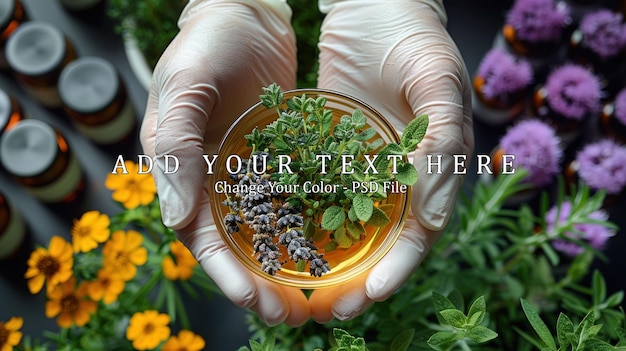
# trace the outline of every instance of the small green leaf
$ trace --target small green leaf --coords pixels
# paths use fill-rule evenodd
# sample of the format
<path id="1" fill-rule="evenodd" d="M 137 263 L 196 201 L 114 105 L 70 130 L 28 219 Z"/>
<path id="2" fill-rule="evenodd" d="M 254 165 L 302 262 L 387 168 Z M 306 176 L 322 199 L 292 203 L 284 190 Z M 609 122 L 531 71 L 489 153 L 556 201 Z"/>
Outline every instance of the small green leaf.
<path id="1" fill-rule="evenodd" d="M 346 228 L 349 235 L 353 238 L 357 240 L 360 240 L 361 235 L 365 234 L 365 230 L 361 223 L 360 222 L 346 221 Z"/>
<path id="2" fill-rule="evenodd" d="M 407 126 L 403 132 L 401 139 L 400 145 L 407 149 L 411 151 L 422 141 L 426 133 L 427 127 L 428 129 L 429 120 L 427 115 L 420 115 L 413 119 Z"/>
<path id="3" fill-rule="evenodd" d="M 474 342 L 479 344 L 487 342 L 496 338 L 498 334 L 492 330 L 486 327 L 477 325 L 471 328 L 465 335 Z"/>
<path id="4" fill-rule="evenodd" d="M 352 245 L 352 241 L 351 239 L 346 233 L 344 226 L 341 226 L 335 230 L 333 234 L 334 241 L 336 242 L 339 247 L 344 248 L 348 248 Z"/>
<path id="5" fill-rule="evenodd" d="M 443 310 L 450 309 L 456 309 L 456 306 L 446 297 L 436 291 L 432 291 L 432 297 L 435 308 L 438 312 Z"/>
<path id="6" fill-rule="evenodd" d="M 262 345 L 258 342 L 254 340 L 250 340 L 249 343 L 252 351 L 264 351 Z"/>
<path id="7" fill-rule="evenodd" d="M 348 216 L 349 220 L 354 222 L 358 221 L 358 217 L 357 216 L 354 208 L 352 207 L 351 206 L 348 212 Z"/>
<path id="8" fill-rule="evenodd" d="M 407 162 L 403 162 L 397 166 L 395 178 L 399 183 L 407 185 L 412 185 L 416 183 L 418 179 L 418 173 L 415 167 L 412 163 Z"/>
<path id="9" fill-rule="evenodd" d="M 355 136 L 355 140 L 360 141 L 366 141 L 374 137 L 377 133 L 375 129 L 373 128 L 368 128 L 359 133 Z"/>
<path id="10" fill-rule="evenodd" d="M 557 350 L 557 348 L 553 337 L 548 328 L 537 312 L 533 308 L 525 299 L 521 299 L 522 308 L 528 320 L 532 327 L 540 338 L 545 344 L 549 350 Z"/>
<path id="11" fill-rule="evenodd" d="M 264 351 L 273 351 L 275 346 L 276 338 L 277 337 L 273 334 L 271 334 L 267 336 L 262 345 Z"/>
<path id="12" fill-rule="evenodd" d="M 334 206 L 329 206 L 324 212 L 322 216 L 322 221 L 321 225 L 323 229 L 328 230 L 335 230 L 341 226 L 344 222 L 346 217 L 345 212 L 342 207 Z"/>
<path id="13" fill-rule="evenodd" d="M 386 225 L 391 221 L 387 215 L 382 211 L 379 209 L 375 207 L 373 207 L 372 214 L 367 223 L 368 224 L 378 227 L 382 227 Z"/>
<path id="14" fill-rule="evenodd" d="M 330 252 L 334 251 L 338 247 L 337 243 L 333 241 L 329 241 L 324 247 L 324 251 L 326 252 Z"/>
<path id="15" fill-rule="evenodd" d="M 568 335 L 574 335 L 574 326 L 572 322 L 566 314 L 560 313 L 560 314 L 557 320 L 557 339 L 559 343 L 560 349 L 564 350 L 571 344 L 569 340 Z"/>
<path id="16" fill-rule="evenodd" d="M 606 283 L 604 278 L 600 272 L 596 270 L 593 274 L 592 278 L 593 296 L 593 304 L 597 306 L 601 303 L 606 299 Z"/>
<path id="17" fill-rule="evenodd" d="M 365 116 L 361 110 L 357 109 L 355 109 L 352 114 L 352 122 L 357 129 L 362 127 L 366 125 L 367 121 L 367 120 Z"/>
<path id="18" fill-rule="evenodd" d="M 469 319 L 468 324 L 473 325 L 479 325 L 483 321 L 486 311 L 486 305 L 484 296 L 481 296 L 475 300 L 470 307 L 468 313 Z"/>
<path id="19" fill-rule="evenodd" d="M 466 325 L 467 321 L 467 317 L 460 311 L 456 309 L 446 309 L 439 312 L 446 322 L 451 325 L 457 328 L 462 328 Z"/>
<path id="20" fill-rule="evenodd" d="M 299 259 L 296 264 L 296 270 L 299 272 L 304 272 L 306 268 L 307 261 L 303 259 Z"/>
<path id="21" fill-rule="evenodd" d="M 353 207 L 352 207 L 355 211 L 357 217 L 360 221 L 367 222 L 371 218 L 374 206 L 373 200 L 364 194 L 360 193 L 354 197 L 353 202 Z"/>
<path id="22" fill-rule="evenodd" d="M 455 344 L 457 340 L 456 337 L 457 334 L 450 332 L 437 332 L 428 339 L 427 344 L 435 350 L 440 351 L 448 351 L 451 347 L 451 346 Z"/>
<path id="23" fill-rule="evenodd" d="M 390 351 L 406 351 L 409 347 L 413 338 L 415 333 L 415 329 L 407 329 L 398 334 L 391 342 Z"/>
<path id="24" fill-rule="evenodd" d="M 611 351 L 615 350 L 615 347 L 602 340 L 591 338 L 593 339 L 588 339 L 583 342 L 583 347 L 578 349 L 585 351 Z"/>
<path id="25" fill-rule="evenodd" d="M 399 145 L 394 143 L 389 143 L 391 144 L 387 144 L 381 149 L 379 154 L 384 154 L 385 156 L 380 156 L 377 158 L 381 158 L 387 159 L 387 155 L 404 155 L 404 151 L 402 149 Z"/>

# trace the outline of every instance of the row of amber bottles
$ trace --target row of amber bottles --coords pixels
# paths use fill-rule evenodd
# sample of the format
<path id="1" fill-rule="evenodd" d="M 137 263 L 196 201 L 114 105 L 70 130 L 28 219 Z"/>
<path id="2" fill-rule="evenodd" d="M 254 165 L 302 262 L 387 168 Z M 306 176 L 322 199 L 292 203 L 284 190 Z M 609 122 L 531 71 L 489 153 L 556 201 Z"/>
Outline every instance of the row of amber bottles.
<path id="1" fill-rule="evenodd" d="M 0 24 L 5 24 L 2 46 L 5 65 L 4 68 L 10 70 L 19 86 L 25 91 L 38 103 L 47 108 L 63 110 L 79 131 L 96 143 L 108 145 L 116 143 L 127 138 L 134 129 L 135 119 L 125 86 L 115 66 L 107 60 L 97 57 L 80 57 L 74 43 L 61 29 L 49 22 L 29 19 L 20 0 L 0 0 L 0 10 L 7 10 L 6 18 L 0 18 Z"/>

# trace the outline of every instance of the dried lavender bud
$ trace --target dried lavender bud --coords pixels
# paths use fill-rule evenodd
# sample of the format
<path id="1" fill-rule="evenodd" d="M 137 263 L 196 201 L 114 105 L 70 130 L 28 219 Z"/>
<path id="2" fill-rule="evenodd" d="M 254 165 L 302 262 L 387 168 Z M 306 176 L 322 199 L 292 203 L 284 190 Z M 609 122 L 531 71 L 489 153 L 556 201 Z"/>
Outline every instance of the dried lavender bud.
<path id="1" fill-rule="evenodd" d="M 301 215 L 297 214 L 287 214 L 287 215 L 280 217 L 277 222 L 277 227 L 278 229 L 282 229 L 288 227 L 302 227 L 304 223 L 303 224 L 303 219 Z"/>
<path id="2" fill-rule="evenodd" d="M 279 244 L 286 246 L 295 238 L 296 238 L 303 235 L 294 229 L 291 229 L 279 235 Z"/>
<path id="3" fill-rule="evenodd" d="M 224 218 L 224 223 L 226 226 L 227 230 L 229 234 L 232 234 L 239 231 L 239 227 L 238 223 L 239 224 L 245 223 L 244 222 L 238 214 L 232 213 L 228 213 Z"/>
<path id="4" fill-rule="evenodd" d="M 310 261 L 310 272 L 311 276 L 320 277 L 321 275 L 330 271 L 330 268 L 327 260 L 323 258 L 323 255 L 319 255 L 318 257 Z"/>

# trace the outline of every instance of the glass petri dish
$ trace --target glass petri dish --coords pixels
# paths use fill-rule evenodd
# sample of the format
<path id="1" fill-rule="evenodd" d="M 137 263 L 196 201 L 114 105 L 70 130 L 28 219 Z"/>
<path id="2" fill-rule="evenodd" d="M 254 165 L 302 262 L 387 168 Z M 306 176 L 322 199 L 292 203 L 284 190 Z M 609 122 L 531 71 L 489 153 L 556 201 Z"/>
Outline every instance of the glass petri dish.
<path id="1" fill-rule="evenodd" d="M 365 225 L 366 233 L 362 239 L 348 248 L 337 248 L 329 252 L 324 252 L 324 246 L 330 239 L 329 235 L 314 244 L 329 262 L 330 271 L 319 277 L 311 276 L 308 269 L 300 272 L 295 265 L 288 257 L 286 250 L 281 247 L 281 261 L 285 261 L 281 269 L 273 275 L 264 272 L 253 254 L 254 250 L 252 238 L 253 232 L 246 224 L 241 224 L 238 232 L 229 234 L 222 219 L 231 211 L 223 203 L 227 195 L 215 190 L 216 182 L 230 181 L 229 174 L 224 163 L 229 156 L 236 155 L 243 159 L 249 158 L 252 150 L 246 145 L 247 141 L 244 136 L 251 133 L 256 126 L 260 130 L 277 119 L 276 110 L 266 108 L 259 102 L 248 109 L 234 122 L 221 141 L 213 173 L 209 175 L 209 194 L 213 216 L 218 230 L 227 246 L 237 259 L 250 271 L 264 278 L 279 284 L 305 289 L 315 289 L 338 285 L 354 278 L 372 268 L 390 249 L 398 238 L 410 209 L 411 187 L 407 187 L 406 191 L 389 191 L 386 200 L 379 202 L 375 206 L 394 204 L 386 207 L 390 222 L 381 228 Z M 325 107 L 333 112 L 333 125 L 338 123 L 342 115 L 351 115 L 357 109 L 361 110 L 367 119 L 367 124 L 377 131 L 377 137 L 382 138 L 385 144 L 394 142 L 399 144 L 400 138 L 390 122 L 374 109 L 362 101 L 342 93 L 318 89 L 297 89 L 284 92 L 284 101 L 296 96 L 305 95 L 312 98 L 323 97 L 327 100 Z"/>

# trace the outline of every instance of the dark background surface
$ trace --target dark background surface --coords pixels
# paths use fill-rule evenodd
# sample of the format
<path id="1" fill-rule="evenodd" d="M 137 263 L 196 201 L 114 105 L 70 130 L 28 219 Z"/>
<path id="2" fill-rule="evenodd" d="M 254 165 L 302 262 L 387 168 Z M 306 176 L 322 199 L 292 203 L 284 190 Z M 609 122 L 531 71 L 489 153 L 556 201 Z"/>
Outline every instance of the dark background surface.
<path id="1" fill-rule="evenodd" d="M 45 205 L 30 197 L 18 186 L 4 174 L 0 173 L 0 190 L 23 214 L 36 242 L 45 246 L 52 235 L 61 235 L 68 238 L 73 220 L 80 217 L 86 210 L 94 210 L 113 215 L 121 208 L 110 199 L 110 191 L 104 188 L 104 179 L 113 166 L 116 156 L 121 153 L 130 158 L 141 151 L 136 140 L 122 149 L 106 148 L 93 144 L 78 133 L 59 111 L 52 111 L 38 105 L 17 86 L 9 73 L 3 72 L 0 76 L 0 87 L 21 101 L 29 117 L 45 120 L 62 131 L 84 167 L 87 179 L 86 192 L 78 201 L 69 205 L 57 206 Z M 119 70 L 127 87 L 138 121 L 143 117 L 147 93 L 134 76 L 128 63 L 120 36 L 114 33 L 113 24 L 104 15 L 86 20 L 66 12 L 57 0 L 23 0 L 32 19 L 49 21 L 59 26 L 75 44 L 80 56 L 99 56 L 111 60 Z M 449 18 L 448 28 L 463 55 L 470 74 L 476 69 L 485 52 L 490 49 L 493 40 L 512 1 L 494 0 L 445 0 Z M 233 350 L 247 343 L 248 335 L 244 322 L 246 312 L 235 307 L 230 302 L 219 297 L 203 300 L 189 300 L 187 304 L 194 331 L 203 335 L 211 350 Z M 6 320 L 15 315 L 23 316 L 25 321 L 22 331 L 27 335 L 39 336 L 44 329 L 57 330 L 55 320 L 46 318 L 44 314 L 44 294 L 30 295 L 23 285 L 19 285 L 4 275 L 0 275 L 0 320 Z M 622 252 L 626 239 L 622 230 L 611 242 L 606 251 L 611 263 L 599 265 L 606 277 L 611 290 L 626 289 L 623 267 L 626 267 L 626 256 Z M 488 154 L 497 142 L 503 130 L 490 128 L 477 121 L 475 125 L 477 154 Z M 623 199 L 611 211 L 611 219 L 622 227 L 626 225 L 625 211 L 626 203 Z M 475 180 L 475 161 L 469 169 L 465 189 Z M 15 271 L 23 271 L 24 267 L 2 267 Z"/>

